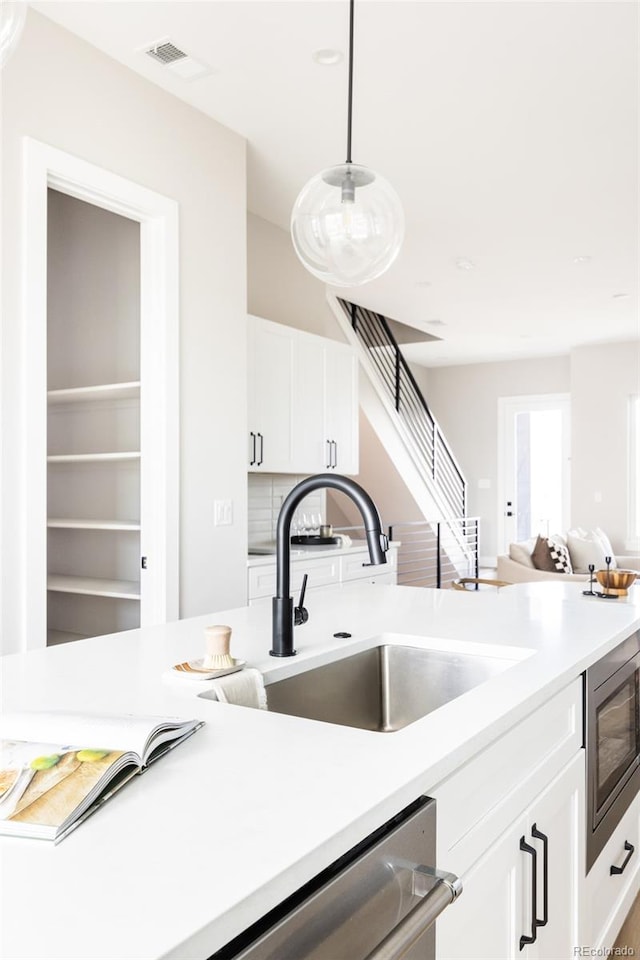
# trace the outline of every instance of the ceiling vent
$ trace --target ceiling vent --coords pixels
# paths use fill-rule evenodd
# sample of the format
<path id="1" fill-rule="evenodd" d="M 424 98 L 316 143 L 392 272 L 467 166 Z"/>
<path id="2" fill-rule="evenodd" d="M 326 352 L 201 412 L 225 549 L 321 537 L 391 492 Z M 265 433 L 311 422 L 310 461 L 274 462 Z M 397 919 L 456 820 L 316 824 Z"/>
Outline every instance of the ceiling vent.
<path id="1" fill-rule="evenodd" d="M 167 41 L 159 44 L 151 48 L 146 50 L 147 54 L 162 64 L 167 65 L 186 58 L 187 54 L 172 43 Z"/>
<path id="2" fill-rule="evenodd" d="M 191 57 L 168 39 L 165 39 L 144 47 L 142 51 L 173 73 L 185 80 L 195 80 L 208 74 L 212 71 L 209 66 Z"/>

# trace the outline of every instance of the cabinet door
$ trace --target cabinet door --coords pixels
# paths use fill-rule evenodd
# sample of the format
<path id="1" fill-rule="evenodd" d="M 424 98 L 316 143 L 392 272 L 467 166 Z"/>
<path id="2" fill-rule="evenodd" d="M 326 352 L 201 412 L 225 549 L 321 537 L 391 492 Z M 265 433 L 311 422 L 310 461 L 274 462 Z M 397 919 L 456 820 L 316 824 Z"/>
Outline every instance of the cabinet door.
<path id="1" fill-rule="evenodd" d="M 294 468 L 297 473 L 314 473 L 326 471 L 329 465 L 328 448 L 325 437 L 324 422 L 324 342 L 319 338 L 306 335 L 299 335 L 296 344 L 293 401 L 293 420 Z"/>
<path id="2" fill-rule="evenodd" d="M 580 878 L 584 876 L 584 751 L 580 751 L 558 776 L 542 791 L 525 812 L 462 877 L 463 894 L 437 921 L 437 955 L 440 960 L 451 958 L 522 958 L 526 960 L 555 960 L 573 955 L 573 947 L 579 943 L 579 898 Z M 535 924 L 533 914 L 533 881 L 536 885 Z M 522 938 L 533 937 L 534 943 L 523 942 Z"/>
<path id="3" fill-rule="evenodd" d="M 276 472 L 293 472 L 293 430 L 292 407 L 295 330 L 254 317 L 249 317 L 248 332 L 248 450 L 249 471 Z"/>
<path id="4" fill-rule="evenodd" d="M 560 957 L 571 957 L 575 946 L 579 944 L 580 878 L 584 877 L 584 750 L 580 752 L 537 798 L 527 812 L 527 841 L 537 849 L 537 893 L 538 919 L 547 923 L 537 927 L 537 942 L 523 950 L 523 956 L 545 960 L 556 960 Z"/>
<path id="5" fill-rule="evenodd" d="M 519 849 L 520 839 L 524 832 L 525 820 L 520 820 L 502 835 L 476 864 L 462 877 L 463 889 L 461 896 L 438 918 L 436 929 L 436 953 L 438 960 L 514 960 L 521 955 L 519 941 L 526 915 L 525 904 L 529 894 L 528 887 L 522 881 L 524 874 L 522 859 L 525 855 Z"/>
<path id="6" fill-rule="evenodd" d="M 350 348 L 343 345 L 330 343 L 325 348 L 325 368 L 324 391 L 325 415 L 325 440 L 333 444 L 331 459 L 331 469 L 344 474 L 356 474 L 358 470 L 358 433 L 358 370 L 357 361 Z"/>

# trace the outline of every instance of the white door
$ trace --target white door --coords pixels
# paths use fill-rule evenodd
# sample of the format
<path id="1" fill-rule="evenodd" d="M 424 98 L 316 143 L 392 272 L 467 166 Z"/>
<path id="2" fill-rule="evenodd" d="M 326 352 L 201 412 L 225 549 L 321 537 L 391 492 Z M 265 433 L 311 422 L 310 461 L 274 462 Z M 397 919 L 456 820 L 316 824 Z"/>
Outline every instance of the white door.
<path id="1" fill-rule="evenodd" d="M 499 398 L 499 513 L 498 522 L 499 544 L 504 552 L 510 542 L 526 540 L 539 534 L 547 536 L 565 529 L 569 525 L 570 471 L 570 403 L 568 394 Z"/>
<path id="2" fill-rule="evenodd" d="M 24 169 L 25 241 L 23 409 L 19 418 L 29 442 L 23 445 L 20 466 L 24 493 L 17 522 L 24 550 L 18 578 L 23 596 L 20 645 L 23 650 L 42 647 L 47 643 L 47 603 L 60 608 L 53 642 L 73 636 L 110 632 L 132 626 L 134 606 L 139 608 L 135 622 L 146 625 L 178 618 L 178 475 L 179 467 L 178 376 L 178 210 L 176 202 L 53 147 L 25 137 Z M 139 224 L 139 356 L 131 367 L 97 363 L 111 354 L 96 347 L 96 366 L 92 371 L 83 362 L 69 369 L 72 351 L 56 341 L 54 329 L 47 357 L 48 307 L 47 303 L 48 205 L 49 188 Z M 47 570 L 47 531 L 58 541 L 54 565 Z M 130 609 L 123 616 L 107 610 L 107 621 L 95 615 L 95 609 L 127 605 Z M 78 598 L 73 615 L 83 606 L 82 617 L 70 624 L 68 596 Z M 53 365 L 52 356 L 58 347 L 63 353 Z M 48 430 L 47 407 L 52 411 Z"/>

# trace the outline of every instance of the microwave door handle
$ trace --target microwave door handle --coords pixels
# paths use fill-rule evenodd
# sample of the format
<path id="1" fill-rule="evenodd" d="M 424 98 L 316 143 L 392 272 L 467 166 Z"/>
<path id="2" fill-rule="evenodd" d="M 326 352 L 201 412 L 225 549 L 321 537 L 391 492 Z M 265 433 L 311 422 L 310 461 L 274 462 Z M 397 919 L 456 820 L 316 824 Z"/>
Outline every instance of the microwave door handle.
<path id="1" fill-rule="evenodd" d="M 364 960 L 402 960 L 407 952 L 432 925 L 438 917 L 462 892 L 462 882 L 458 877 L 452 874 L 424 867 L 414 866 L 414 874 L 426 874 L 435 879 L 435 883 L 422 899 L 367 956 Z"/>

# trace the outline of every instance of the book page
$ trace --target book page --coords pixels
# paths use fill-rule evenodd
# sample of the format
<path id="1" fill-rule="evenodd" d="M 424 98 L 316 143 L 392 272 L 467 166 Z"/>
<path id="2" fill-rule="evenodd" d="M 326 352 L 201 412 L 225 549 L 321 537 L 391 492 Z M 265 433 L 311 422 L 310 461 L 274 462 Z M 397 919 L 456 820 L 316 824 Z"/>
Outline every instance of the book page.
<path id="1" fill-rule="evenodd" d="M 77 810 L 87 802 L 97 785 L 123 762 L 123 752 L 98 748 L 94 746 L 81 748 L 67 744 L 2 740 L 0 744 L 0 832 L 21 832 L 20 825 L 24 827 L 24 834 L 29 835 L 29 826 L 59 828 Z"/>
<path id="2" fill-rule="evenodd" d="M 78 712 L 24 712 L 0 716 L 0 736 L 4 739 L 12 738 L 25 741 L 80 744 L 87 743 L 122 751 L 133 751 L 142 759 L 147 743 L 154 730 L 167 724 L 178 729 L 185 722 L 180 719 L 155 716 L 119 715 L 95 715 Z"/>

